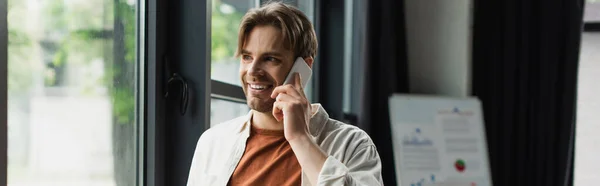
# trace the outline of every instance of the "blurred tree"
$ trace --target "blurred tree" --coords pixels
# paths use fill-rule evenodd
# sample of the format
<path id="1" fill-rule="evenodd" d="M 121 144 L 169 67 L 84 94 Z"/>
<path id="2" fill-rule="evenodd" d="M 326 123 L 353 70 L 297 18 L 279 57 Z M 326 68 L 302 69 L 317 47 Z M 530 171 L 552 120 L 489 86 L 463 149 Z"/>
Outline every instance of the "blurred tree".
<path id="1" fill-rule="evenodd" d="M 135 70 L 136 68 L 136 26 L 137 24 L 136 9 L 134 4 L 129 4 L 124 0 L 114 0 L 114 14 L 113 61 L 112 66 L 109 71 L 112 78 L 111 95 L 113 102 L 113 111 L 115 114 L 113 121 L 113 151 L 114 157 L 115 179 L 118 186 L 135 185 L 135 179 L 137 167 L 135 155 L 136 150 L 135 125 L 135 93 L 137 89 L 136 84 L 137 79 Z"/>
<path id="2" fill-rule="evenodd" d="M 112 121 L 112 138 L 114 177 L 117 186 L 124 186 L 135 185 L 137 165 L 135 156 L 136 148 L 135 114 L 136 116 L 135 103 L 136 81 L 138 80 L 136 76 L 136 29 L 137 21 L 135 4 L 128 4 L 128 0 L 94 0 L 95 4 L 87 0 L 85 6 L 75 7 L 66 12 L 67 5 L 58 3 L 54 6 L 50 6 L 50 11 L 57 20 L 46 22 L 55 26 L 63 26 L 67 28 L 66 35 L 60 43 L 60 48 L 55 55 L 54 66 L 72 65 L 84 62 L 88 63 L 94 59 L 100 58 L 104 63 L 104 76 L 100 82 L 90 84 L 94 87 L 100 83 L 108 89 L 108 95 L 111 102 L 113 115 Z M 100 9 L 99 15 L 93 12 Z M 59 31 L 62 29 L 56 28 L 50 30 Z"/>
<path id="3" fill-rule="evenodd" d="M 26 13 L 25 1 L 17 0 L 9 0 L 7 9 L 8 11 L 7 20 L 10 25 L 8 28 L 8 55 L 8 61 L 11 61 L 8 66 L 8 90 L 10 95 L 25 95 L 30 89 L 33 83 L 32 70 L 35 74 L 36 70 L 31 63 L 31 58 L 30 54 L 32 49 L 32 43 L 30 35 L 26 30 L 26 25 L 22 22 L 19 21 L 20 15 Z"/>
<path id="4" fill-rule="evenodd" d="M 9 54 L 9 69 L 8 78 L 9 94 L 16 95 L 24 94 L 26 98 L 31 89 L 35 78 L 43 77 L 44 86 L 79 87 L 83 94 L 94 96 L 95 92 L 86 90 L 101 87 L 107 87 L 112 106 L 113 118 L 112 135 L 115 184 L 121 186 L 134 185 L 136 173 L 135 142 L 135 101 L 136 79 L 135 75 L 136 37 L 136 19 L 135 4 L 129 4 L 124 0 L 101 0 L 81 1 L 47 0 L 39 2 L 40 11 L 28 12 L 28 1 L 16 0 L 9 0 L 8 4 L 9 40 L 8 46 Z M 104 71 L 104 77 L 100 79 L 84 74 L 80 77 L 70 76 L 68 68 L 74 67 L 79 71 L 90 67 L 91 62 L 98 60 L 104 61 L 104 69 L 92 69 L 96 71 Z M 21 19 L 24 17 L 32 17 L 38 15 L 44 19 L 34 26 Z M 39 72 L 45 73 L 38 77 Z"/>
<path id="5" fill-rule="evenodd" d="M 213 0 L 212 12 L 211 45 L 211 60 L 214 62 L 238 62 L 234 60 L 231 60 L 234 56 L 237 46 L 237 39 L 239 26 L 242 17 L 245 12 L 241 12 L 237 11 L 230 5 L 223 3 L 219 0 Z"/>
<path id="6" fill-rule="evenodd" d="M 135 1 L 127 0 L 95 0 L 81 1 L 59 0 L 46 0 L 38 2 L 40 9 L 33 14 L 27 10 L 29 1 L 17 0 L 8 0 L 8 35 L 9 68 L 8 79 L 9 94 L 28 96 L 38 78 L 43 77 L 43 86 L 52 87 L 77 86 L 84 94 L 94 96 L 94 91 L 85 91 L 100 86 L 107 88 L 112 105 L 112 134 L 113 160 L 115 181 L 118 186 L 134 185 L 137 167 L 135 154 L 136 150 L 135 126 L 137 85 L 136 68 L 136 28 L 137 22 Z M 244 12 L 238 12 L 231 6 L 215 0 L 212 9 L 211 59 L 216 62 L 231 62 L 237 45 L 237 31 Z M 93 69 L 97 71 L 104 71 L 102 79 L 95 79 L 91 76 L 72 77 L 68 70 L 73 67 L 90 68 L 92 61 L 102 60 L 104 69 Z M 33 26 L 21 18 L 35 16 L 44 18 Z M 92 82 L 87 84 L 80 82 Z"/>

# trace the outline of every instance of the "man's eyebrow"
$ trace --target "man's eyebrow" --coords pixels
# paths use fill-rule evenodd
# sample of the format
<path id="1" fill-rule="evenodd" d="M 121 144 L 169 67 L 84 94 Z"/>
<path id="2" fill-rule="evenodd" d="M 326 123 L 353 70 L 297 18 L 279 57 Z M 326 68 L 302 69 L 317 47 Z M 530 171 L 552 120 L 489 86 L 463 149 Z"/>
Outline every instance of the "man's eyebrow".
<path id="1" fill-rule="evenodd" d="M 241 54 L 251 54 L 251 52 L 247 51 L 249 50 L 243 49 L 241 50 Z"/>
<path id="2" fill-rule="evenodd" d="M 263 53 L 263 56 L 272 56 L 281 57 L 284 55 L 280 54 L 282 53 L 276 52 L 272 51 L 274 52 L 267 52 Z"/>
<path id="3" fill-rule="evenodd" d="M 260 54 L 263 56 L 272 56 L 281 57 L 283 56 L 282 53 L 274 51 L 269 51 L 271 52 L 267 52 Z M 242 49 L 241 52 L 241 54 L 251 54 L 253 53 L 245 49 Z"/>

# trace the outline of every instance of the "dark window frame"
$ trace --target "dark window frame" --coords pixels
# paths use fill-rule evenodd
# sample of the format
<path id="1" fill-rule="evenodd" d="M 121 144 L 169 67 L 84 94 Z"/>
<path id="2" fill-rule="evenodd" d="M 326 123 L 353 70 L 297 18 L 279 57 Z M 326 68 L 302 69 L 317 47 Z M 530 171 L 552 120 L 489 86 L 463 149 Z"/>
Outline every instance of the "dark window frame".
<path id="1" fill-rule="evenodd" d="M 4 136 L 0 140 L 0 185 L 7 185 L 7 165 L 8 161 L 7 156 L 7 141 L 8 143 L 7 126 L 8 123 L 7 118 L 7 98 L 8 100 L 7 93 L 8 88 L 7 84 L 8 72 L 7 70 L 8 66 L 8 59 L 7 52 L 8 48 L 7 6 L 7 0 L 0 0 L 0 33 L 2 33 L 0 36 L 0 75 L 0 91 L 0 112 L 0 136 Z"/>
<path id="2" fill-rule="evenodd" d="M 141 74 L 144 78 L 143 82 L 140 87 L 145 93 L 138 97 L 140 102 L 144 103 L 142 107 L 138 107 L 143 114 L 139 121 L 142 125 L 142 130 L 138 130 L 138 135 L 142 140 L 142 144 L 138 144 L 138 148 L 142 148 L 137 160 L 142 162 L 143 172 L 138 171 L 141 175 L 137 185 L 152 186 L 160 186 L 165 185 L 165 162 L 164 157 L 165 137 L 165 109 L 164 111 L 165 101 L 163 98 L 163 83 L 164 75 L 163 68 L 162 57 L 166 51 L 166 14 L 160 12 L 165 12 L 167 0 L 140 0 L 140 4 L 138 14 L 142 21 L 138 21 L 139 28 L 143 28 L 143 35 L 139 34 L 138 42 L 143 42 L 138 53 L 141 66 Z"/>
<path id="3" fill-rule="evenodd" d="M 596 22 L 584 22 L 583 32 L 600 32 L 600 21 Z"/>

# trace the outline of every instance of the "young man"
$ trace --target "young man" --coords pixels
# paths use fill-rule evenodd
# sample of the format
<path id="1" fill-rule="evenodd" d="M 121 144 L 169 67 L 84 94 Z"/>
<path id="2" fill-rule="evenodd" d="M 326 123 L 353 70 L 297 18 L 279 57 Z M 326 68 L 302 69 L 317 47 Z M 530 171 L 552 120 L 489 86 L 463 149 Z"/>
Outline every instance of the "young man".
<path id="1" fill-rule="evenodd" d="M 381 170 L 381 162 L 375 146 L 369 136 L 359 128 L 331 119 L 319 104 L 310 104 L 305 95 L 301 83 L 301 77 L 296 73 L 292 84 L 282 85 L 297 57 L 302 57 L 307 64 L 312 67 L 317 48 L 317 39 L 312 25 L 304 14 L 296 8 L 280 3 L 269 3 L 257 9 L 250 10 L 243 18 L 239 31 L 237 56 L 241 57 L 240 76 L 248 106 L 252 109 L 249 114 L 217 125 L 203 133 L 198 142 L 189 174 L 188 186 L 221 185 L 361 185 L 382 185 Z"/>

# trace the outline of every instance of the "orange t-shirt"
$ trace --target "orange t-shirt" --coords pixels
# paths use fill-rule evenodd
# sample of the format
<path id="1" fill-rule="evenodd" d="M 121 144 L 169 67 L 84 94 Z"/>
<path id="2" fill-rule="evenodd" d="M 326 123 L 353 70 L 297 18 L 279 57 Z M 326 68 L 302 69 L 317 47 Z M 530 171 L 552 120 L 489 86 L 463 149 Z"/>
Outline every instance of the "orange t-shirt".
<path id="1" fill-rule="evenodd" d="M 252 126 L 249 138 L 247 139 L 245 151 L 242 157 L 228 183 L 229 186 L 246 185 L 275 185 L 279 186 L 296 185 L 301 185 L 301 168 L 291 147 L 285 138 L 283 130 L 279 131 L 259 129 Z"/>

